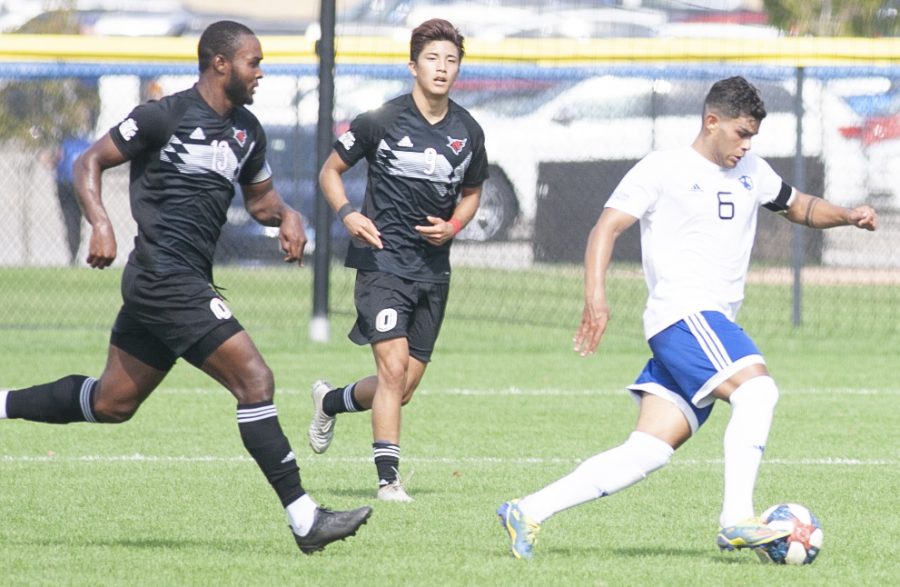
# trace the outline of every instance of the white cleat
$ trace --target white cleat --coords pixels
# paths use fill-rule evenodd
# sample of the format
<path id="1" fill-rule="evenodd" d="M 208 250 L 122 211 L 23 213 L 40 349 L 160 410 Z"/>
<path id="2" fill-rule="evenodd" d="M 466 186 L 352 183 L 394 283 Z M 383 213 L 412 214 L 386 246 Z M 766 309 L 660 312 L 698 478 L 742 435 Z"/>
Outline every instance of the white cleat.
<path id="1" fill-rule="evenodd" d="M 377 493 L 377 499 L 381 501 L 403 503 L 414 502 L 413 498 L 409 496 L 405 489 L 398 472 L 395 470 L 397 476 L 395 480 L 387 484 L 380 486 Z M 413 476 L 411 474 L 409 478 Z"/>
<path id="2" fill-rule="evenodd" d="M 314 414 L 308 430 L 309 445 L 315 453 L 320 454 L 324 453 L 328 448 L 333 438 L 335 422 L 335 417 L 326 415 L 323 410 L 323 401 L 325 396 L 332 388 L 330 384 L 323 380 L 317 380 L 312 386 L 311 393 L 314 406 Z"/>

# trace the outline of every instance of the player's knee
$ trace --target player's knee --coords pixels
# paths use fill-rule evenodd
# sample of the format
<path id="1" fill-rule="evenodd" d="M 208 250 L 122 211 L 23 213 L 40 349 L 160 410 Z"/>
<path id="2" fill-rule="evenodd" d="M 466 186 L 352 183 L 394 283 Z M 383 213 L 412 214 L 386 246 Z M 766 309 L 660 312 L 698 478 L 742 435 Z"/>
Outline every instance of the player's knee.
<path id="1" fill-rule="evenodd" d="M 410 403 L 412 399 L 414 394 L 415 388 L 407 389 L 403 395 L 401 399 L 401 405 L 404 406 Z"/>
<path id="2" fill-rule="evenodd" d="M 264 402 L 273 400 L 275 387 L 274 376 L 271 369 L 264 363 L 263 363 L 247 371 L 239 380 L 231 390 L 241 404 Z"/>
<path id="3" fill-rule="evenodd" d="M 582 477 L 585 483 L 594 487 L 598 497 L 614 494 L 641 481 L 651 473 L 665 466 L 669 461 L 674 450 L 669 444 L 649 434 L 635 430 L 623 444 L 588 459 L 577 468 L 574 474 Z"/>
<path id="4" fill-rule="evenodd" d="M 643 472 L 646 475 L 663 467 L 669 462 L 674 450 L 669 444 L 654 436 L 640 431 L 633 431 L 624 445 L 628 447 L 629 454 L 634 458 L 636 464 Z"/>
<path id="5" fill-rule="evenodd" d="M 405 397 L 412 394 L 406 392 L 407 376 L 408 370 L 406 364 L 397 360 L 396 362 L 387 362 L 379 366 L 378 371 L 378 379 L 380 384 L 393 389 L 399 389 L 403 394 L 404 399 L 409 400 Z"/>
<path id="6" fill-rule="evenodd" d="M 771 376 L 766 375 L 755 377 L 744 382 L 732 395 L 729 399 L 733 406 L 737 403 L 745 402 L 754 404 L 758 409 L 773 410 L 777 404 L 780 396 L 778 388 Z"/>
<path id="7" fill-rule="evenodd" d="M 139 404 L 133 402 L 113 401 L 104 400 L 102 397 L 94 400 L 93 409 L 93 414 L 97 421 L 102 423 L 117 424 L 123 423 L 131 419 L 138 409 Z"/>

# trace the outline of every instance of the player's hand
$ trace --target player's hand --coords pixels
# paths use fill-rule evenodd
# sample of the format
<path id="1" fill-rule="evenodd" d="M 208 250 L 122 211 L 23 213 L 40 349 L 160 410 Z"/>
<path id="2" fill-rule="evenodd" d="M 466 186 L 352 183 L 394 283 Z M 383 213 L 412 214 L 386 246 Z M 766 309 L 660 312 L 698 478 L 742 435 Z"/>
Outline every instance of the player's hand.
<path id="1" fill-rule="evenodd" d="M 279 243 L 284 256 L 283 260 L 288 263 L 297 262 L 302 268 L 304 250 L 307 240 L 301 215 L 296 210 L 288 209 L 285 212 L 280 225 L 279 234 Z"/>
<path id="2" fill-rule="evenodd" d="M 594 353 L 598 347 L 610 318 L 609 308 L 606 299 L 594 301 L 586 300 L 583 311 L 581 323 L 573 340 L 574 344 L 573 350 L 583 357 Z"/>
<path id="3" fill-rule="evenodd" d="M 430 244 L 438 246 L 447 242 L 453 238 L 456 234 L 454 227 L 451 223 L 438 217 L 430 216 L 425 217 L 431 225 L 425 226 L 417 225 L 415 228 Z"/>
<path id="4" fill-rule="evenodd" d="M 356 240 L 370 245 L 378 249 L 384 249 L 383 244 L 380 238 L 380 232 L 370 219 L 358 211 L 354 211 L 344 217 L 343 224 L 352 238 Z"/>
<path id="5" fill-rule="evenodd" d="M 89 266 L 93 268 L 104 269 L 112 264 L 117 255 L 117 245 L 113 229 L 110 223 L 98 223 L 92 227 L 88 253 L 86 261 Z"/>
<path id="6" fill-rule="evenodd" d="M 861 206 L 851 210 L 849 219 L 852 225 L 866 230 L 873 231 L 877 229 L 878 221 L 878 217 L 876 212 L 871 206 Z"/>

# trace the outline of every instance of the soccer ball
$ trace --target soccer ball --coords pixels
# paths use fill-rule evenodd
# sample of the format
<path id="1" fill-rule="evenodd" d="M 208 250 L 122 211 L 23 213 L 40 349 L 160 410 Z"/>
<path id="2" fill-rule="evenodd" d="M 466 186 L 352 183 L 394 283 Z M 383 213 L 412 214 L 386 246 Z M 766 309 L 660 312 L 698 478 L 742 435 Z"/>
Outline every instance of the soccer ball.
<path id="1" fill-rule="evenodd" d="M 804 506 L 794 503 L 785 503 L 771 506 L 761 516 L 763 520 L 769 527 L 779 530 L 790 531 L 789 535 L 778 539 L 756 550 L 757 554 L 763 562 L 770 562 L 778 564 L 801 565 L 813 563 L 819 552 L 823 541 L 823 532 L 816 517 Z"/>

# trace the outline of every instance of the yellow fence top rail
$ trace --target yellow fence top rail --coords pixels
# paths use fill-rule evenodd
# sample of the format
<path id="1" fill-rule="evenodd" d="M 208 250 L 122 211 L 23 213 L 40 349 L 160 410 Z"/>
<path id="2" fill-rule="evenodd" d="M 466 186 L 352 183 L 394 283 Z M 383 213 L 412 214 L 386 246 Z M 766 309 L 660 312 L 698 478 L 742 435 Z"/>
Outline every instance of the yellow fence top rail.
<path id="1" fill-rule="evenodd" d="M 500 41 L 468 39 L 466 62 L 485 62 L 530 63 L 546 65 L 579 65 L 639 62 L 747 63 L 800 66 L 837 65 L 883 66 L 900 64 L 900 38 L 865 39 L 861 38 L 800 38 L 786 37 L 771 39 L 682 39 L 636 38 L 581 40 L 553 39 L 511 39 Z M 26 35 L 0 34 L 0 61 L 176 61 L 195 61 L 197 38 L 111 37 L 60 35 Z M 408 59 L 408 44 L 403 41 L 377 37 L 341 37 L 336 40 L 337 63 L 401 63 Z M 266 63 L 310 63 L 316 61 L 315 42 L 302 36 L 261 36 Z"/>

